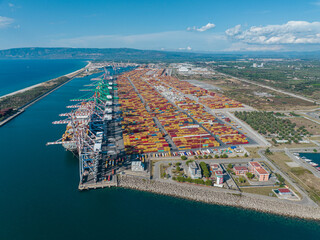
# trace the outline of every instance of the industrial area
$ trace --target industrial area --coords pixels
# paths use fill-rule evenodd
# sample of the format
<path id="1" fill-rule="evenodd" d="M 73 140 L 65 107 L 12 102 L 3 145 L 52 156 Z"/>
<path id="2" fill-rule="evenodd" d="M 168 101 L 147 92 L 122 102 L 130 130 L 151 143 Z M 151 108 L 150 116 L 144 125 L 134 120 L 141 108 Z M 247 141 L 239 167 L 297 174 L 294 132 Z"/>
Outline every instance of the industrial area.
<path id="1" fill-rule="evenodd" d="M 67 124 L 66 130 L 61 139 L 46 145 L 59 144 L 79 157 L 79 190 L 92 189 L 117 186 L 119 176 L 131 176 L 165 182 L 201 185 L 240 192 L 256 193 L 271 197 L 292 201 L 304 201 L 312 205 L 298 187 L 282 174 L 280 170 L 260 153 L 260 157 L 251 156 L 247 148 L 266 148 L 271 145 L 264 137 L 234 115 L 235 111 L 252 111 L 253 108 L 231 99 L 220 93 L 203 88 L 196 82 L 180 80 L 171 74 L 172 70 L 153 65 L 136 66 L 123 64 L 119 66 L 114 63 L 106 66 L 100 64 L 99 68 L 104 70 L 99 77 L 92 78 L 90 83 L 83 90 L 86 94 L 76 99 L 70 99 L 75 104 L 66 107 L 72 112 L 59 114 L 66 119 L 53 122 L 53 124 Z"/>

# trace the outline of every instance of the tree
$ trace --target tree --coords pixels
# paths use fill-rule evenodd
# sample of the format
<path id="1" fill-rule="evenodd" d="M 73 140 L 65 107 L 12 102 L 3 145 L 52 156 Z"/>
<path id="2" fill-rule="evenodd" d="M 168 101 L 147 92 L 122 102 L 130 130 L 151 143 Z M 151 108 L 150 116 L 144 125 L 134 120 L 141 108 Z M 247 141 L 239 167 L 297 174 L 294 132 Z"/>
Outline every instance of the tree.
<path id="1" fill-rule="evenodd" d="M 181 156 L 182 161 L 183 160 L 187 160 L 187 157 L 183 155 L 184 156 Z"/>
<path id="2" fill-rule="evenodd" d="M 245 183 L 246 182 L 245 178 L 241 176 L 242 177 L 239 177 L 238 181 L 241 183 Z"/>
<path id="3" fill-rule="evenodd" d="M 233 167 L 233 166 L 230 162 L 227 167 L 229 168 L 227 169 L 232 169 Z"/>
<path id="4" fill-rule="evenodd" d="M 247 175 L 246 176 L 250 179 L 252 179 L 254 176 L 255 175 L 250 172 L 249 172 L 245 174 Z"/>
<path id="5" fill-rule="evenodd" d="M 272 153 L 268 147 L 265 151 L 266 156 L 267 155 L 271 155 Z"/>
<path id="6" fill-rule="evenodd" d="M 244 157 L 248 157 L 248 153 L 245 153 Z"/>
<path id="7" fill-rule="evenodd" d="M 313 152 L 317 153 L 317 149 L 313 149 Z"/>
<path id="8" fill-rule="evenodd" d="M 280 184 L 280 186 L 283 186 L 285 184 L 285 180 L 280 174 L 276 173 L 276 176 Z"/>
<path id="9" fill-rule="evenodd" d="M 212 181 L 210 180 L 206 180 L 205 183 L 206 186 L 212 186 Z"/>
<path id="10" fill-rule="evenodd" d="M 203 174 L 206 178 L 209 178 L 210 174 L 209 170 L 206 163 L 204 162 L 200 162 L 200 166 Z"/>
<path id="11" fill-rule="evenodd" d="M 219 155 L 215 155 L 215 158 L 219 158 Z"/>

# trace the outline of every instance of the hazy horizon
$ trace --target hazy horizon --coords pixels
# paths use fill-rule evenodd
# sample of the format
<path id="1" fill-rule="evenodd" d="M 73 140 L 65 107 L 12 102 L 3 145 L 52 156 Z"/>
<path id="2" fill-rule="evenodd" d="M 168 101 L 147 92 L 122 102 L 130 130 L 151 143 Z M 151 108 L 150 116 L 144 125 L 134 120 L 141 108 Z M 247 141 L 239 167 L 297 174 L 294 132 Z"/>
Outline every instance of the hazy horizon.
<path id="1" fill-rule="evenodd" d="M 177 1 L 157 0 L 151 2 L 139 0 L 133 2 L 124 0 L 116 1 L 106 1 L 98 0 L 93 2 L 72 0 L 67 2 L 61 0 L 51 1 L 32 0 L 27 3 L 21 0 L 0 1 L 0 49 L 4 49 L 28 47 L 61 47 L 84 48 L 130 48 L 146 50 L 201 52 L 259 52 L 316 51 L 320 50 L 320 1 L 316 0 L 305 1 L 299 0 L 294 2 L 286 0 L 281 2 L 273 0 L 266 2 L 248 0 L 242 1 L 211 1 L 207 0 L 195 1 Z"/>

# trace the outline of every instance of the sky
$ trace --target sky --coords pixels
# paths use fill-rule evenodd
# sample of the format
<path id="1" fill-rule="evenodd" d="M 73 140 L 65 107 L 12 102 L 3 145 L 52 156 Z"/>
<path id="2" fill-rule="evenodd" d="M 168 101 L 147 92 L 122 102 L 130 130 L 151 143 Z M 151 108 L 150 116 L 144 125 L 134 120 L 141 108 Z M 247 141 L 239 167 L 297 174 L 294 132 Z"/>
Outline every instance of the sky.
<path id="1" fill-rule="evenodd" d="M 27 47 L 52 47 L 129 48 L 171 51 L 210 52 L 268 51 L 315 51 L 320 50 L 320 0 L 263 0 L 259 1 L 255 0 L 148 0 L 85 0 L 0 0 L 0 49 Z"/>

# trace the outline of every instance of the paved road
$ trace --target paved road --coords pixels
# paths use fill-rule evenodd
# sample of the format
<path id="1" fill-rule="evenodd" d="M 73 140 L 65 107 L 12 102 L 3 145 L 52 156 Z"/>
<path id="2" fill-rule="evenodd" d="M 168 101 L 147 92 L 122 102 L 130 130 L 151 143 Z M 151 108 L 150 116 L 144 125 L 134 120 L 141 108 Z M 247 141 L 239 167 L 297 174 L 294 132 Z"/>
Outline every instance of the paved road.
<path id="1" fill-rule="evenodd" d="M 281 174 L 287 182 L 293 186 L 302 196 L 302 199 L 299 201 L 294 201 L 280 199 L 272 197 L 241 192 L 237 190 L 221 189 L 221 191 L 229 193 L 238 193 L 244 195 L 266 199 L 270 199 L 277 200 L 282 202 L 286 202 L 295 203 L 303 205 L 314 206 L 318 207 L 318 205 L 312 201 L 304 191 L 299 188 L 296 184 L 292 182 L 290 178 L 287 176 L 265 157 L 262 152 L 259 152 L 261 158 L 257 158 L 252 160 L 256 161 L 265 161 L 270 167 L 274 169 L 273 172 Z M 182 183 L 177 183 L 177 182 L 170 179 L 169 180 L 161 179 L 160 176 L 160 164 L 164 164 L 180 162 L 182 167 L 185 168 L 186 166 L 185 161 L 178 161 L 162 160 L 164 161 L 159 161 L 154 164 L 153 178 L 158 181 L 174 183 L 179 185 Z M 226 164 L 231 163 L 246 163 L 253 159 L 249 158 L 245 158 L 247 159 L 228 159 L 200 160 L 197 161 L 203 161 L 207 163 L 222 163 Z M 181 184 L 185 184 L 187 183 L 183 183 Z M 263 151 L 265 150 L 260 150 Z"/>
<path id="2" fill-rule="evenodd" d="M 313 206 L 318 206 L 314 201 L 310 199 L 307 193 L 291 180 L 291 179 L 287 174 L 283 172 L 275 165 L 270 161 L 267 158 L 264 154 L 264 151 L 266 151 L 262 149 L 258 151 L 258 153 L 264 160 L 266 162 L 275 170 L 273 172 L 281 174 L 286 181 L 290 184 L 302 195 L 302 200 L 299 202 L 302 204 Z M 277 149 L 275 150 L 279 150 L 281 149 Z"/>
<path id="3" fill-rule="evenodd" d="M 248 134 L 245 134 L 246 135 L 251 138 L 254 142 L 255 143 L 250 143 L 247 145 L 254 146 L 271 146 L 271 144 L 265 139 L 260 135 L 253 130 L 249 125 L 246 125 L 238 119 L 233 115 L 229 113 L 230 112 L 225 109 L 223 109 L 223 113 L 228 113 L 229 117 L 238 121 L 236 122 L 244 128 Z M 222 123 L 227 125 L 231 127 L 232 129 L 236 129 L 239 133 L 244 134 L 245 131 L 241 131 L 232 126 L 231 124 L 223 120 L 215 115 L 215 109 L 212 109 L 201 103 L 200 103 L 198 98 L 192 95 L 187 95 L 175 88 L 175 89 L 180 95 L 191 99 L 195 101 L 205 109 L 208 113 L 212 115 Z M 204 129 L 211 135 L 215 137 L 220 144 L 221 147 L 229 147 L 229 145 L 224 144 L 222 141 L 211 132 L 204 127 L 198 122 L 186 111 L 177 106 L 173 101 L 162 94 L 158 89 L 154 88 L 156 91 L 164 97 L 176 107 L 181 111 L 188 115 L 190 118 Z M 173 86 L 168 85 L 168 84 L 161 82 L 161 84 L 170 88 Z M 245 110 L 254 110 L 254 109 L 250 107 L 250 108 Z M 237 109 L 239 110 L 244 110 L 241 108 Z M 236 109 L 229 109 L 235 111 Z M 153 87 L 155 87 L 150 84 L 149 85 Z"/>

